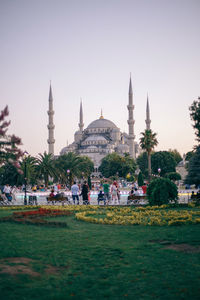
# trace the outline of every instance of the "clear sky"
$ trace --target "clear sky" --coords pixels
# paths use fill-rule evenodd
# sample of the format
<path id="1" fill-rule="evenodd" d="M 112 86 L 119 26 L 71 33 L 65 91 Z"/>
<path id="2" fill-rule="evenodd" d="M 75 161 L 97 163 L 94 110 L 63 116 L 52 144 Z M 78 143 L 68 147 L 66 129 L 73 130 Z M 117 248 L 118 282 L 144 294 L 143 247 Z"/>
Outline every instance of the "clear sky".
<path id="1" fill-rule="evenodd" d="M 195 143 L 195 138 L 189 114 L 189 106 L 200 94 L 200 0 L 195 0 L 10 0 L 0 0 L 0 88 L 1 110 L 8 104 L 10 113 L 11 125 L 8 133 L 13 133 L 22 138 L 23 149 L 36 156 L 48 149 L 47 140 L 48 136 L 47 119 L 49 84 L 51 79 L 54 102 L 55 146 L 55 154 L 59 153 L 62 148 L 73 141 L 74 132 L 78 130 L 80 98 L 83 102 L 83 113 L 85 128 L 94 120 L 99 118 L 102 107 L 104 117 L 111 120 L 123 131 L 128 132 L 127 118 L 128 90 L 130 71 L 132 75 L 135 111 L 134 112 L 136 141 L 139 141 L 140 134 L 145 128 L 145 115 L 147 92 L 149 96 L 151 123 L 152 130 L 157 133 L 159 144 L 156 150 L 177 149 L 182 154 L 192 150 Z"/>

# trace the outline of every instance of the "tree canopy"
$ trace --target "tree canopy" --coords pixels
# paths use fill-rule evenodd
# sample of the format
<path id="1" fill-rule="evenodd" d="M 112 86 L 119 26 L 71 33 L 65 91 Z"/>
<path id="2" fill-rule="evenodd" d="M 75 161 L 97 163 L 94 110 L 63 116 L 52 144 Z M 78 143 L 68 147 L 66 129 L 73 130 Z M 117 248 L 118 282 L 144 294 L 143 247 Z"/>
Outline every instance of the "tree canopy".
<path id="1" fill-rule="evenodd" d="M 135 160 L 128 155 L 124 156 L 122 156 L 114 152 L 114 153 L 109 154 L 105 157 L 102 160 L 99 170 L 105 178 L 106 177 L 117 176 L 121 177 L 126 178 L 127 174 L 134 174 L 136 169 L 136 165 Z"/>
<path id="2" fill-rule="evenodd" d="M 21 139 L 13 134 L 14 135 L 9 135 L 7 134 L 8 128 L 11 122 L 10 121 L 6 121 L 6 117 L 9 115 L 8 106 L 7 106 L 1 111 L 0 116 L 0 165 L 2 165 L 6 162 L 8 161 L 14 166 L 18 168 L 20 167 L 18 162 L 19 158 L 23 155 L 23 152 L 17 147 L 22 144 L 21 143 Z"/>
<path id="3" fill-rule="evenodd" d="M 188 170 L 188 174 L 185 180 L 185 183 L 191 184 L 195 184 L 197 188 L 199 185 L 200 187 L 200 146 L 198 146 L 194 154 L 191 158 L 189 162 Z"/>
<path id="4" fill-rule="evenodd" d="M 173 156 L 176 162 L 177 165 L 180 161 L 182 161 L 182 158 L 180 153 L 175 149 L 171 150 L 173 149 L 169 149 L 169 151 Z"/>
<path id="5" fill-rule="evenodd" d="M 148 159 L 147 152 L 143 152 L 137 157 L 136 161 L 138 166 L 142 173 L 145 177 L 146 179 L 148 176 Z"/>
<path id="6" fill-rule="evenodd" d="M 160 169 L 160 175 L 163 176 L 167 173 L 174 172 L 175 172 L 176 162 L 173 155 L 170 152 L 166 151 L 157 151 L 159 152 L 154 152 L 151 157 L 152 165 L 152 172 L 155 174 L 159 174 L 158 169 Z"/>

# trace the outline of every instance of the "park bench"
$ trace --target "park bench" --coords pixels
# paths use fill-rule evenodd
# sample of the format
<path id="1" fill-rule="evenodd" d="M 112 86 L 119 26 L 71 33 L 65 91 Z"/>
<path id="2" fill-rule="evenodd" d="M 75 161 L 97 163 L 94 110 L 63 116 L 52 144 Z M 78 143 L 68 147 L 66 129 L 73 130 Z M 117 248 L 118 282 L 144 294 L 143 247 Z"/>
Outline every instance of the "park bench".
<path id="1" fill-rule="evenodd" d="M 66 201 L 66 204 L 70 204 L 70 202 L 67 196 L 62 196 L 60 197 L 46 197 L 47 201 L 47 204 L 53 204 L 53 205 L 57 203 L 62 203 L 63 206 Z"/>
<path id="2" fill-rule="evenodd" d="M 127 205 L 135 205 L 140 204 L 141 199 L 142 200 L 146 200 L 147 198 L 147 196 L 145 195 L 129 195 L 127 199 Z"/>

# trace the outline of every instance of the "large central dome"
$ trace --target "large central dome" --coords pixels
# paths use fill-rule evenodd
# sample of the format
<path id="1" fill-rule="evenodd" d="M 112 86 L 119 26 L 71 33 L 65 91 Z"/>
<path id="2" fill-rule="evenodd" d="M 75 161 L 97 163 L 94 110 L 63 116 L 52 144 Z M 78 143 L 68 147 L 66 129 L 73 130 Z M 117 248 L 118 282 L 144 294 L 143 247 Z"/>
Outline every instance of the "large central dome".
<path id="1" fill-rule="evenodd" d="M 117 126 L 111 121 L 103 118 L 99 118 L 101 119 L 98 119 L 92 122 L 88 125 L 87 129 L 98 128 L 117 128 Z"/>

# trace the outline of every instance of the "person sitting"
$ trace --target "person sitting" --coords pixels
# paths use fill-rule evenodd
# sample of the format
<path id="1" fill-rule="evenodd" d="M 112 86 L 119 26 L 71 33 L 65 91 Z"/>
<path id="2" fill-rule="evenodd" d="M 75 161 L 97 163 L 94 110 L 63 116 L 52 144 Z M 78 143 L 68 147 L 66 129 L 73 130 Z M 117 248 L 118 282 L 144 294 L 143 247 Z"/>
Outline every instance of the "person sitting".
<path id="1" fill-rule="evenodd" d="M 50 198 L 54 198 L 55 197 L 54 192 L 54 190 L 52 189 L 50 194 L 49 195 Z"/>
<path id="2" fill-rule="evenodd" d="M 104 201 L 104 206 L 106 202 L 103 191 L 101 189 L 98 195 L 97 202 L 98 200 L 98 206 L 99 204 L 100 201 Z"/>
<path id="3" fill-rule="evenodd" d="M 140 193 L 138 189 L 136 187 L 134 190 L 134 195 L 136 196 L 140 196 Z"/>

